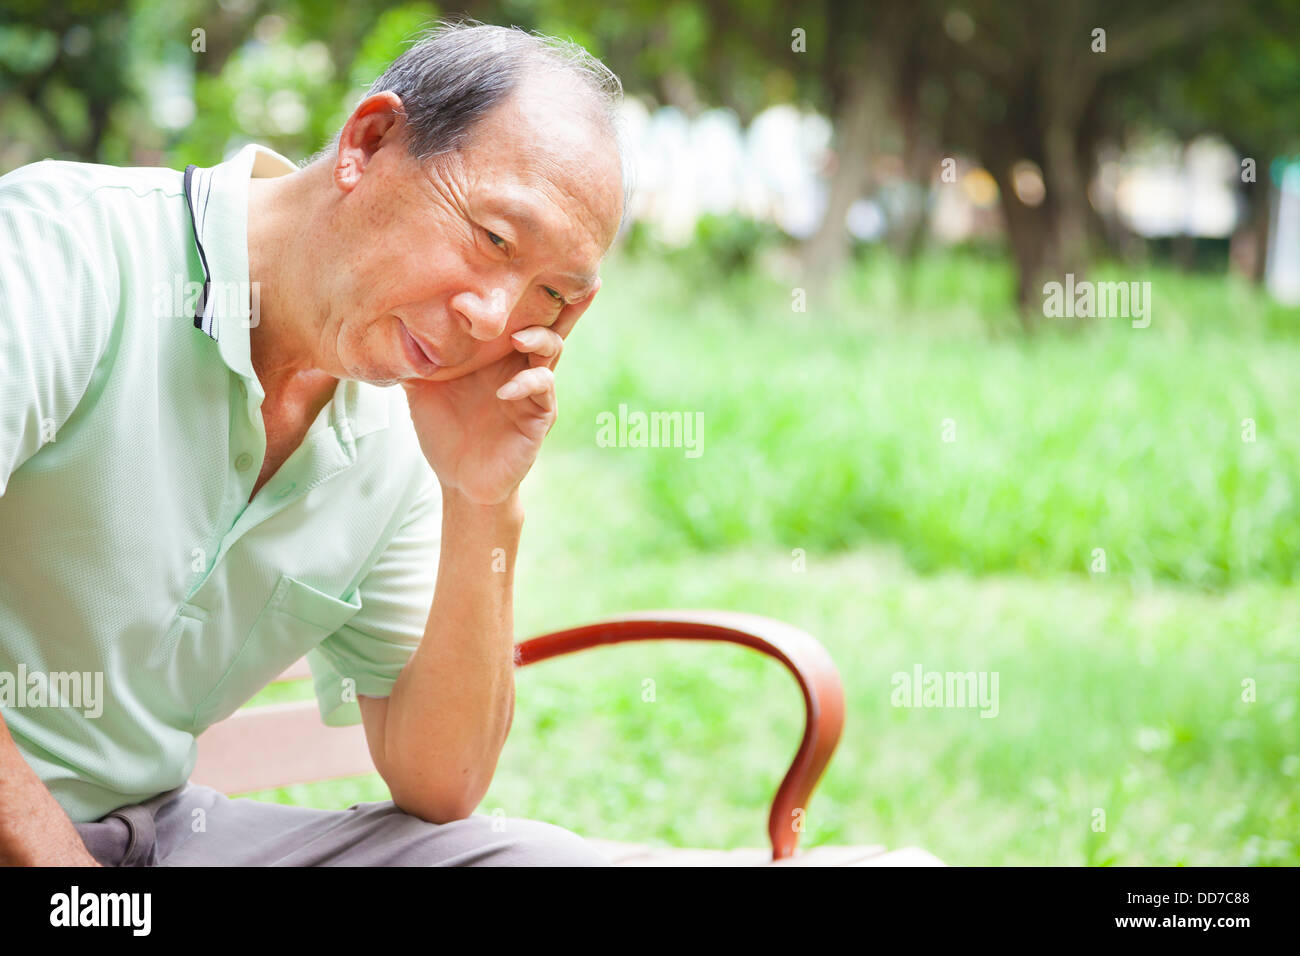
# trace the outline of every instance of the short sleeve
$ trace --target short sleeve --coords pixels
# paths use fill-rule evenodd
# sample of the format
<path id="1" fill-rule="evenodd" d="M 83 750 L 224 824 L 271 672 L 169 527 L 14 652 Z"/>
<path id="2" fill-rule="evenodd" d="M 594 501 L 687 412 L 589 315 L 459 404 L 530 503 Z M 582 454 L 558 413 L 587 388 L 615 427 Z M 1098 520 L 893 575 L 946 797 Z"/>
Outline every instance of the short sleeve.
<path id="1" fill-rule="evenodd" d="M 57 439 L 57 432 L 69 419 L 89 387 L 95 368 L 108 345 L 114 314 L 85 249 L 72 228 L 50 212 L 7 201 L 0 193 L 0 495 L 4 494 L 13 473 L 46 444 Z"/>
<path id="2" fill-rule="evenodd" d="M 307 654 L 322 720 L 327 726 L 345 726 L 362 722 L 356 695 L 386 697 L 423 637 L 434 594 L 441 542 L 441 494 L 433 473 L 424 462 L 421 486 L 404 520 L 358 588 L 362 608 L 344 626 Z"/>

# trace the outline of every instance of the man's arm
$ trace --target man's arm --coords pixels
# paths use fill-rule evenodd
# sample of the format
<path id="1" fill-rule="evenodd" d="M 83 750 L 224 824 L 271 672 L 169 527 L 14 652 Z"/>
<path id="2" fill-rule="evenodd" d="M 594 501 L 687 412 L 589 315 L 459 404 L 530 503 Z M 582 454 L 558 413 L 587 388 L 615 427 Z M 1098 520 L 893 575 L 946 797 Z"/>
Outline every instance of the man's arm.
<path id="1" fill-rule="evenodd" d="M 87 850 L 70 819 L 21 755 L 0 715 L 0 866 L 99 866 Z"/>
<path id="2" fill-rule="evenodd" d="M 372 758 L 401 809 L 437 823 L 470 815 L 487 790 L 512 721 L 514 704 L 513 571 L 523 518 L 518 491 L 557 415 L 554 369 L 569 333 L 601 287 L 598 279 L 585 297 L 562 308 L 551 325 L 521 328 L 509 337 L 514 352 L 453 381 L 404 381 L 415 433 L 442 490 L 442 540 L 434 597 L 421 642 L 386 699 L 359 699 Z M 494 554 L 505 562 L 500 572 L 493 567 Z"/>
<path id="3" fill-rule="evenodd" d="M 487 790 L 510 727 L 514 705 L 513 572 L 523 516 L 517 493 L 499 505 L 479 505 L 443 486 L 441 554 L 433 600 L 422 641 L 387 698 L 358 697 L 372 759 L 401 810 L 438 824 L 470 815 Z"/>

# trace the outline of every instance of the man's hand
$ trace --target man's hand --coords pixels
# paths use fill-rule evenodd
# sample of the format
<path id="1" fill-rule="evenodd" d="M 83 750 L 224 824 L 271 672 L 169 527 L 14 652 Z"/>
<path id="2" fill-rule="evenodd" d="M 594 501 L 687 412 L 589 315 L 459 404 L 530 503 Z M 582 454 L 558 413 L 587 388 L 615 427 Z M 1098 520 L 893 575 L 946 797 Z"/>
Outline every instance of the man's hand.
<path id="1" fill-rule="evenodd" d="M 408 381 L 403 383 L 421 448 L 444 489 L 458 492 L 477 505 L 496 505 L 509 499 L 533 464 L 543 440 L 557 418 L 554 373 L 566 337 L 598 292 L 599 283 L 584 299 L 564 307 L 553 326 L 534 326 L 517 331 L 510 339 L 515 350 L 497 362 L 458 379 L 446 381 Z"/>

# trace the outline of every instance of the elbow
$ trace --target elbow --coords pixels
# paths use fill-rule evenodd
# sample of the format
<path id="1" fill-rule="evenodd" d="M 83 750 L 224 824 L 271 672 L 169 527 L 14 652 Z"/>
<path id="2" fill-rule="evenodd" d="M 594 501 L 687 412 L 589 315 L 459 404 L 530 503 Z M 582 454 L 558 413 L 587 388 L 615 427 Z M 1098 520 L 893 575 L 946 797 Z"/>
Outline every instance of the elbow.
<path id="1" fill-rule="evenodd" d="M 486 797 L 507 733 L 501 731 L 490 742 L 477 738 L 472 745 L 454 750 L 417 746 L 393 738 L 391 726 L 385 741 L 389 746 L 379 754 L 372 753 L 378 770 L 388 786 L 395 805 L 404 812 L 431 823 L 440 824 L 468 818 Z M 513 694 L 510 701 L 510 716 L 513 716 Z"/>
<path id="2" fill-rule="evenodd" d="M 427 822 L 440 825 L 468 818 L 478 804 L 454 795 L 428 794 L 410 795 L 393 792 L 393 802 L 402 811 Z"/>
<path id="3" fill-rule="evenodd" d="M 455 788 L 427 783 L 405 784 L 395 780 L 386 780 L 395 805 L 405 813 L 434 824 L 443 824 L 470 817 L 481 802 L 486 792 L 486 785 L 463 785 Z"/>

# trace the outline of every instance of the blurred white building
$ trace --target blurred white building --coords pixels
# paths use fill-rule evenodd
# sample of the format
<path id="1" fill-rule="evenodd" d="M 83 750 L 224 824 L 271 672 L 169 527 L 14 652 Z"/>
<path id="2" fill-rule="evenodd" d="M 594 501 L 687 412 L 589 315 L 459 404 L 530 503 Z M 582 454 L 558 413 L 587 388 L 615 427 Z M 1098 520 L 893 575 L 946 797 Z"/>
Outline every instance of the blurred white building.
<path id="1" fill-rule="evenodd" d="M 756 117 L 747 130 L 742 128 L 735 114 L 725 109 L 709 110 L 692 119 L 674 107 L 664 107 L 651 114 L 640 100 L 628 99 L 622 112 L 634 190 L 628 218 L 648 223 L 657 237 L 672 244 L 687 241 L 700 214 L 737 212 L 757 219 L 775 222 L 794 237 L 807 237 L 817 228 L 825 203 L 825 186 L 820 177 L 831 138 L 831 124 L 823 117 L 787 106 L 774 106 Z"/>

